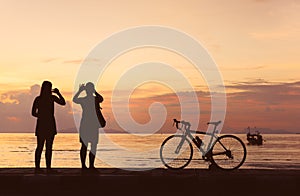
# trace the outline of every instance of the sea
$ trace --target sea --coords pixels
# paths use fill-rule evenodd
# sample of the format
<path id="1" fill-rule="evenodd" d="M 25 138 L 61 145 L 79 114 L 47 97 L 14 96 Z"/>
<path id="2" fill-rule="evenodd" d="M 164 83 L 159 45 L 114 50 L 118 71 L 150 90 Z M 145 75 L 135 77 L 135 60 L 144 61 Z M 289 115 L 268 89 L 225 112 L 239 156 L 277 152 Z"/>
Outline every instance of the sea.
<path id="1" fill-rule="evenodd" d="M 97 149 L 97 158 L 94 165 L 98 168 L 120 168 L 132 170 L 145 170 L 165 167 L 160 160 L 159 151 L 161 144 L 170 134 L 135 135 L 133 134 L 100 134 Z M 300 170 L 300 134 L 263 134 L 264 143 L 260 146 L 247 145 L 246 134 L 234 134 L 241 138 L 246 145 L 247 151 L 246 162 L 240 167 L 246 169 L 293 169 Z M 36 145 L 36 138 L 33 133 L 0 133 L 0 168 L 30 168 L 34 167 L 34 156 Z M 53 148 L 52 167 L 57 168 L 81 168 L 79 152 L 81 146 L 78 134 L 74 133 L 58 133 L 55 138 Z M 208 163 L 201 159 L 202 155 L 198 150 L 195 150 L 192 162 L 185 168 L 208 168 Z M 45 167 L 44 151 L 42 156 L 41 167 Z"/>

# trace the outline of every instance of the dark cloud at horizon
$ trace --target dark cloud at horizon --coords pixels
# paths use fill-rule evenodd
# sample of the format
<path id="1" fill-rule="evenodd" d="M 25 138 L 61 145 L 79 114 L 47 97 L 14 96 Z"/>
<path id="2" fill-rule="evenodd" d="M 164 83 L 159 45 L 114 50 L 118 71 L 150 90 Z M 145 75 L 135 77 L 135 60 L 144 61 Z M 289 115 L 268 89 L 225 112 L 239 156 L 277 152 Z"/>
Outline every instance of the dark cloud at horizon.
<path id="1" fill-rule="evenodd" d="M 255 84 L 247 83 L 239 83 L 232 85 L 227 85 L 226 88 L 229 89 L 241 90 L 242 92 L 232 93 L 229 95 L 232 95 L 242 100 L 243 99 L 252 99 L 257 101 L 258 102 L 267 104 L 272 105 L 281 105 L 284 103 L 290 103 L 299 104 L 300 96 L 300 81 L 296 81 L 298 82 L 288 83 L 253 83 Z"/>
<path id="2" fill-rule="evenodd" d="M 273 83 L 269 82 L 259 83 L 242 83 L 226 86 L 227 89 L 237 90 L 240 92 L 228 93 L 228 109 L 225 126 L 232 127 L 236 126 L 236 127 L 244 125 L 246 129 L 247 126 L 258 127 L 271 130 L 281 130 L 287 132 L 299 133 L 300 127 L 298 123 L 300 116 L 300 81 L 287 83 Z"/>
<path id="3" fill-rule="evenodd" d="M 40 91 L 40 85 L 36 84 L 31 86 L 29 90 L 23 90 L 18 92 L 14 91 L 10 91 L 1 95 L 0 104 L 0 117 L 1 121 L 0 132 L 30 132 L 34 133 L 35 128 L 36 118 L 31 116 L 31 108 L 35 97 L 39 95 Z M 73 116 L 71 112 L 71 106 L 69 100 L 65 107 L 57 106 L 55 108 L 55 113 L 57 125 L 59 130 L 74 127 Z"/>
<path id="4" fill-rule="evenodd" d="M 227 112 L 224 127 L 224 131 L 234 131 L 243 132 L 246 127 L 257 127 L 271 133 L 277 131 L 295 133 L 299 133 L 300 126 L 298 123 L 300 115 L 300 81 L 288 83 L 274 83 L 265 81 L 248 82 L 238 83 L 226 86 L 226 89 L 234 91 L 227 94 Z M 31 116 L 31 109 L 34 98 L 39 94 L 40 89 L 40 85 L 32 85 L 29 89 L 20 91 L 12 91 L 1 94 L 0 99 L 0 117 L 1 121 L 0 132 L 30 132 L 34 133 L 35 123 L 36 119 Z M 176 94 L 169 93 L 169 94 L 160 95 L 155 97 L 143 98 L 133 98 L 131 107 L 133 118 L 142 123 L 147 122 L 148 117 L 148 106 L 154 101 L 159 101 L 166 105 L 168 109 L 168 116 L 171 120 L 175 115 L 178 115 L 178 99 Z M 74 129 L 74 123 L 71 103 L 68 99 L 66 107 L 57 106 L 55 109 L 55 114 L 58 127 L 58 130 Z M 208 92 L 199 91 L 197 94 L 201 107 L 201 124 L 209 120 L 210 112 L 210 97 Z M 109 104 L 107 104 L 109 98 L 106 98 L 107 102 L 103 106 L 105 110 L 105 116 L 110 120 L 106 129 L 116 129 L 116 123 L 112 117 Z M 163 127 L 165 129 L 173 128 L 171 122 L 166 122 L 167 126 Z M 189 92 L 179 92 L 183 94 Z"/>

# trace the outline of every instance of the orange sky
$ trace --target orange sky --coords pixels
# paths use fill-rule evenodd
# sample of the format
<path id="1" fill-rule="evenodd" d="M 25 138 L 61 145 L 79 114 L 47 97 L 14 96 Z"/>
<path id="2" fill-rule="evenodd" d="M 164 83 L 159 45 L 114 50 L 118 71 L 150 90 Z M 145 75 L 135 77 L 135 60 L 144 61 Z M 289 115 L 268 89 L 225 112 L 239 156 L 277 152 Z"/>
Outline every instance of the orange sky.
<path id="1" fill-rule="evenodd" d="M 80 64 L 94 46 L 110 35 L 126 28 L 143 25 L 159 25 L 172 27 L 184 32 L 195 38 L 209 51 L 222 73 L 228 95 L 228 103 L 226 127 L 238 129 L 249 126 L 259 126 L 276 130 L 281 129 L 296 132 L 299 127 L 294 128 L 289 125 L 297 122 L 297 116 L 300 116 L 298 102 L 293 102 L 299 98 L 299 88 L 300 58 L 300 2 L 296 0 L 243 0 L 213 1 L 206 0 L 184 1 L 164 1 L 160 0 L 148 1 L 76 1 L 60 0 L 46 1 L 30 0 L 26 1 L 8 0 L 0 0 L 0 22 L 1 26 L 0 49 L 0 71 L 1 117 L 2 130 L 16 130 L 23 127 L 25 119 L 30 119 L 27 128 L 32 127 L 33 119 L 29 115 L 31 105 L 33 97 L 28 96 L 30 87 L 36 84 L 41 84 L 44 79 L 51 80 L 55 87 L 59 87 L 69 101 L 72 94 L 73 86 Z M 208 91 L 204 79 L 196 75 L 190 63 L 178 55 L 161 49 L 146 48 L 129 52 L 119 57 L 112 63 L 98 88 L 105 93 L 106 100 L 110 100 L 110 91 L 119 74 L 133 65 L 151 60 L 162 61 L 174 66 L 187 76 L 198 91 Z M 133 95 L 137 100 L 154 95 L 149 86 L 142 86 L 143 94 L 136 91 Z M 138 118 L 147 111 L 141 107 L 141 113 L 134 109 L 131 114 L 141 122 L 145 122 L 148 117 Z M 155 95 L 168 96 L 169 91 L 162 87 L 157 90 Z M 281 89 L 289 91 L 279 100 Z M 70 108 L 65 108 L 60 115 L 64 117 L 63 112 L 71 112 Z M 265 96 L 274 97 L 274 102 L 267 100 Z M 4 110 L 15 111 L 8 115 Z M 72 127 L 66 124 L 60 124 L 65 128 Z M 171 111 L 176 112 L 174 108 L 169 111 L 170 115 L 174 115 Z M 246 101 L 247 92 L 251 97 Z M 272 89 L 271 94 L 264 94 Z M 267 86 L 267 90 L 260 90 Z M 69 118 L 68 123 L 73 122 Z M 273 122 L 275 118 L 277 123 Z"/>

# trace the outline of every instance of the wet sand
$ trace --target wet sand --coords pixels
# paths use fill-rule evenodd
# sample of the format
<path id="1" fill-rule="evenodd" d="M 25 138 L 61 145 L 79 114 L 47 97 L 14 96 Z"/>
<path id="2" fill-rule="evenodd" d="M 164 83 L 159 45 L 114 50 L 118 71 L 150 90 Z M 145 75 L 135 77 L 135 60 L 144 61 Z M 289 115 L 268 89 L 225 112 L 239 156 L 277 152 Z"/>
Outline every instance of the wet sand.
<path id="1" fill-rule="evenodd" d="M 300 170 L 269 170 L 243 169 L 232 171 L 227 171 L 199 169 L 188 169 L 175 171 L 164 169 L 157 169 L 145 171 L 131 171 L 119 169 L 107 168 L 96 169 L 98 173 L 92 172 L 86 172 L 82 173 L 81 169 L 73 168 L 56 168 L 57 174 L 34 174 L 34 168 L 0 168 L 0 195 L 51 195 L 55 196 L 60 195 L 150 195 L 154 196 L 159 195 L 202 195 L 206 194 L 213 195 L 278 195 L 297 194 L 300 190 Z"/>

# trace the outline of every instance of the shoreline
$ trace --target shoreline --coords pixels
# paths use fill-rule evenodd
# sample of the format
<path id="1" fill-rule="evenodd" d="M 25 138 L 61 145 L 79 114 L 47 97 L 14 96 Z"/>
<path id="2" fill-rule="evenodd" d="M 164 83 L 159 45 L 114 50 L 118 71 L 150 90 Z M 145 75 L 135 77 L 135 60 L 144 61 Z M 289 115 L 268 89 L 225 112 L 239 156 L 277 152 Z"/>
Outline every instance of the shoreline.
<path id="1" fill-rule="evenodd" d="M 54 174 L 34 174 L 34 168 L 0 168 L 0 195 L 84 195 L 88 194 L 99 195 L 174 195 L 198 194 L 223 195 L 267 195 L 280 195 L 298 192 L 298 188 L 300 180 L 300 170 L 279 170 L 257 169 L 241 169 L 232 171 L 197 169 L 171 170 L 165 169 L 156 169 L 144 171 L 131 171 L 113 168 L 98 168 L 96 173 L 92 173 L 88 172 L 82 173 L 80 168 L 53 168 L 60 173 Z"/>

